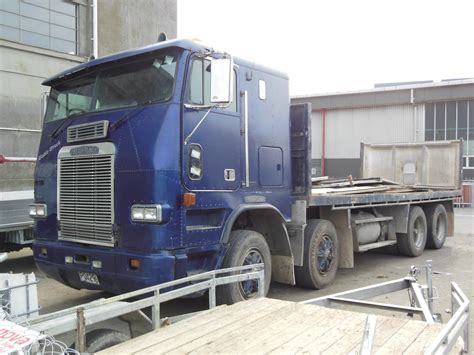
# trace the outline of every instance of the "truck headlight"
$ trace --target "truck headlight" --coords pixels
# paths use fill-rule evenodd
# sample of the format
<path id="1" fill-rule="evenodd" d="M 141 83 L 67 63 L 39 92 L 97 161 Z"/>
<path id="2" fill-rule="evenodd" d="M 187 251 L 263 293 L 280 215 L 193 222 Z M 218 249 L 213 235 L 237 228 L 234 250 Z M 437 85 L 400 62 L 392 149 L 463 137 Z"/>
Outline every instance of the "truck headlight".
<path id="1" fill-rule="evenodd" d="M 131 217 L 132 221 L 139 222 L 143 222 L 158 223 L 162 222 L 162 205 L 132 205 L 131 210 Z"/>
<path id="2" fill-rule="evenodd" d="M 29 216 L 33 218 L 46 218 L 47 216 L 47 208 L 46 204 L 31 204 L 29 207 Z"/>

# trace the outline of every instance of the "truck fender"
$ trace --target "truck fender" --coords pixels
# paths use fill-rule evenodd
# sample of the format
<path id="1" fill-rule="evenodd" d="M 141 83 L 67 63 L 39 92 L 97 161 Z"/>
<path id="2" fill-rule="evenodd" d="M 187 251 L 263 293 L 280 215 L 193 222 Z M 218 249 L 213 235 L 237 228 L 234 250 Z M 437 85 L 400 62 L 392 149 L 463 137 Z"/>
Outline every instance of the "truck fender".
<path id="1" fill-rule="evenodd" d="M 269 204 L 245 204 L 236 209 L 228 218 L 221 237 L 221 243 L 225 245 L 229 242 L 230 235 L 236 222 L 241 215 L 247 213 L 252 225 L 249 229 L 253 229 L 263 235 L 270 249 L 272 260 L 272 280 L 287 284 L 295 285 L 294 266 L 294 261 L 285 220 L 283 216 L 277 208 Z"/>

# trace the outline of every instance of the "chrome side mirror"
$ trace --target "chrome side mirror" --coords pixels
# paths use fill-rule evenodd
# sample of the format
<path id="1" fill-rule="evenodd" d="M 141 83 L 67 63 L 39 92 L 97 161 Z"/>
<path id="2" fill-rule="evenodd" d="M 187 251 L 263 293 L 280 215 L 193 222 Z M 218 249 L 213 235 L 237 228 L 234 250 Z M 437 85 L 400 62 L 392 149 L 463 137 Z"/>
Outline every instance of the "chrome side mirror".
<path id="1" fill-rule="evenodd" d="M 211 95 L 210 102 L 218 106 L 227 106 L 232 103 L 233 93 L 233 60 L 231 56 L 223 58 L 211 58 Z"/>

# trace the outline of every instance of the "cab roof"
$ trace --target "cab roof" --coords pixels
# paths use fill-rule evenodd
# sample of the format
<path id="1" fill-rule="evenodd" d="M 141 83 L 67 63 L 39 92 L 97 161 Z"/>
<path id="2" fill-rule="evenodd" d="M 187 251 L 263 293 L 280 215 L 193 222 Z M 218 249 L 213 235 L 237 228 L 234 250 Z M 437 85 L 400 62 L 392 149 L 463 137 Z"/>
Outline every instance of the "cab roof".
<path id="1" fill-rule="evenodd" d="M 85 62 L 79 65 L 59 73 L 43 81 L 42 85 L 48 86 L 52 86 L 57 83 L 67 79 L 70 77 L 85 73 L 99 66 L 106 64 L 152 52 L 162 49 L 169 48 L 179 48 L 196 52 L 200 52 L 212 50 L 212 47 L 206 46 L 187 39 L 176 39 L 156 43 L 146 46 L 116 53 Z M 265 72 L 288 79 L 287 75 L 281 72 L 250 62 L 233 57 L 236 64 L 246 66 L 253 69 Z"/>

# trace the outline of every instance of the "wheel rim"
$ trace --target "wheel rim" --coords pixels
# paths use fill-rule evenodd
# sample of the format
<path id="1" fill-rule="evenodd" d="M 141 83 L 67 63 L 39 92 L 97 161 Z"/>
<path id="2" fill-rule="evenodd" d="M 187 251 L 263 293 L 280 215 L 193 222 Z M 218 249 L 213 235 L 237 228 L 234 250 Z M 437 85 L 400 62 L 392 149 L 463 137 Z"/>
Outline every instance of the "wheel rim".
<path id="1" fill-rule="evenodd" d="M 419 217 L 415 219 L 413 233 L 414 239 L 414 243 L 417 248 L 421 248 L 422 247 L 425 234 L 425 225 L 422 217 Z"/>
<path id="2" fill-rule="evenodd" d="M 328 235 L 324 235 L 321 240 L 319 244 L 317 262 L 318 271 L 322 276 L 326 276 L 332 268 L 334 257 L 334 244 L 332 240 Z"/>
<path id="3" fill-rule="evenodd" d="M 252 280 L 242 281 L 239 286 L 240 286 L 240 290 L 242 294 L 245 298 L 250 298 L 256 295 L 258 291 L 258 282 L 257 278 Z M 263 263 L 263 258 L 260 252 L 256 249 L 251 249 L 247 252 L 243 261 L 242 266 L 244 266 Z M 251 270 L 245 271 L 250 272 Z"/>
<path id="4" fill-rule="evenodd" d="M 446 221 L 444 217 L 445 216 L 439 215 L 436 221 L 436 228 L 435 235 L 437 240 L 443 240 L 446 233 Z"/>

